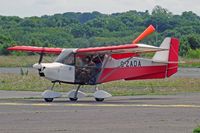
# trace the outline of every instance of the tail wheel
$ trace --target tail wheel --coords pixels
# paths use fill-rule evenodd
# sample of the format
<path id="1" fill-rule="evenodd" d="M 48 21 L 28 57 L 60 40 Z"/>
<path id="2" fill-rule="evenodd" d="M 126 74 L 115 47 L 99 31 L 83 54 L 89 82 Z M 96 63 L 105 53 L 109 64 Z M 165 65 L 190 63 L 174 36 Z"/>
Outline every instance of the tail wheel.
<path id="1" fill-rule="evenodd" d="M 104 101 L 104 98 L 96 98 L 94 99 L 98 102 L 100 102 Z"/>
<path id="2" fill-rule="evenodd" d="M 52 102 L 53 100 L 53 98 L 44 98 L 45 102 Z"/>

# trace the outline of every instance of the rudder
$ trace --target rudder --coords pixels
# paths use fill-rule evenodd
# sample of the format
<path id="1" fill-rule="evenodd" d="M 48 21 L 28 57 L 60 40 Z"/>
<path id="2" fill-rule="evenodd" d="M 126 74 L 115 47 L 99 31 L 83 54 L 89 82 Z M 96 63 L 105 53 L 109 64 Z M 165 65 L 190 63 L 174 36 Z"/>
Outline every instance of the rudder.
<path id="1" fill-rule="evenodd" d="M 179 44 L 179 40 L 176 38 L 171 38 L 169 53 L 168 61 L 167 72 L 167 77 L 169 77 L 175 73 L 177 72 L 178 68 L 178 58 Z"/>
<path id="2" fill-rule="evenodd" d="M 172 75 L 177 72 L 178 68 L 178 56 L 179 44 L 179 40 L 175 38 L 171 38 L 167 37 L 167 39 L 166 37 L 160 46 L 160 48 L 167 49 L 169 50 L 161 51 L 156 52 L 152 59 L 153 61 L 154 62 L 165 63 L 167 64 L 166 73 L 166 77 L 170 77 Z"/>

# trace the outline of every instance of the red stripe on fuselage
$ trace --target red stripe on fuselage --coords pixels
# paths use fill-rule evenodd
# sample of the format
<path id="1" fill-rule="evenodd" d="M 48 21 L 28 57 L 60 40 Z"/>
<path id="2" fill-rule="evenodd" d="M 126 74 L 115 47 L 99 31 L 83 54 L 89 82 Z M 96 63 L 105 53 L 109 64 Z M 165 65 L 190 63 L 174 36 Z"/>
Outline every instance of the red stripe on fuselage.
<path id="1" fill-rule="evenodd" d="M 122 53 L 118 54 L 112 54 L 111 57 L 118 60 L 121 59 L 132 57 L 136 57 L 140 55 L 137 54 L 135 53 Z"/>
<path id="2" fill-rule="evenodd" d="M 146 75 L 151 75 L 155 74 L 155 75 L 160 73 L 157 78 L 165 78 L 166 69 L 166 65 L 161 65 L 163 66 L 151 66 L 135 67 L 128 67 L 112 68 L 105 68 L 100 76 L 98 80 L 98 83 L 108 82 L 111 81 L 125 79 L 129 79 L 130 81 L 131 77 L 133 79 L 137 79 L 138 76 L 138 79 L 142 79 L 141 77 Z M 153 78 L 150 76 L 149 76 L 149 78 Z"/>
<path id="3" fill-rule="evenodd" d="M 140 76 L 136 77 L 128 78 L 124 80 L 136 80 L 149 79 L 159 79 L 167 77 L 166 76 L 166 72 L 164 71 L 165 72 L 156 73 L 145 75 Z"/>

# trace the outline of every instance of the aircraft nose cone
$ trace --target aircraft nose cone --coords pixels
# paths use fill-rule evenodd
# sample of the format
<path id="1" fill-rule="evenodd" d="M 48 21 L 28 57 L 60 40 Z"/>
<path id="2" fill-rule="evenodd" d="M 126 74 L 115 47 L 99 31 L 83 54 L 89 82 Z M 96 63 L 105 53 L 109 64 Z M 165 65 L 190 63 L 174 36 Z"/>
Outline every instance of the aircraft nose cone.
<path id="1" fill-rule="evenodd" d="M 41 69 L 42 67 L 42 65 L 37 63 L 33 65 L 33 68 L 37 69 Z"/>
<path id="2" fill-rule="evenodd" d="M 45 67 L 41 64 L 36 63 L 36 64 L 33 65 L 33 68 L 37 69 L 39 71 L 39 75 L 42 77 L 44 77 L 45 76 L 44 71 Z"/>

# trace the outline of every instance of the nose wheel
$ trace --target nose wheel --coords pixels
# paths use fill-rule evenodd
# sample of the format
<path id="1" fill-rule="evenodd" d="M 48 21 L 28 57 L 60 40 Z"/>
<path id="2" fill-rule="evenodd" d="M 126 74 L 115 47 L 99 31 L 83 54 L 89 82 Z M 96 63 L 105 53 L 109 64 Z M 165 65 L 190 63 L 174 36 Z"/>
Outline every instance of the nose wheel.
<path id="1" fill-rule="evenodd" d="M 74 101 L 74 102 L 78 100 L 78 98 L 69 98 L 70 101 Z"/>
<path id="2" fill-rule="evenodd" d="M 61 94 L 58 92 L 53 91 L 53 90 L 55 83 L 53 83 L 52 87 L 49 89 L 45 90 L 42 94 L 43 97 L 45 102 L 52 102 L 54 99 L 55 98 L 61 97 Z"/>
<path id="3" fill-rule="evenodd" d="M 94 99 L 98 102 L 100 102 L 104 101 L 104 98 L 96 98 Z"/>

